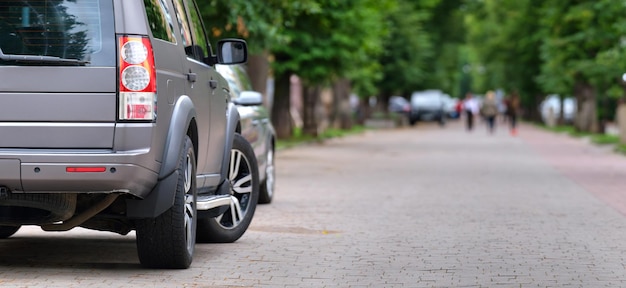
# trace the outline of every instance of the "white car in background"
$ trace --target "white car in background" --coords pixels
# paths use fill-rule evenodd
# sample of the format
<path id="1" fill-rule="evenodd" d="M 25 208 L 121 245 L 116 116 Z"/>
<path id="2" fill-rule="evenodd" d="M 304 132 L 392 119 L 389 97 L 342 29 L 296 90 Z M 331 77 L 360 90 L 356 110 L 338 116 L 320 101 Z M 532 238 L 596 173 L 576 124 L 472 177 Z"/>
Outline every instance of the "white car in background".
<path id="1" fill-rule="evenodd" d="M 540 104 L 539 109 L 542 119 L 544 123 L 548 124 L 549 120 L 550 114 L 553 113 L 555 121 L 559 119 L 561 110 L 561 100 L 559 95 L 552 94 L 547 96 Z M 563 118 L 566 123 L 573 123 L 576 113 L 577 107 L 576 103 L 576 99 L 572 97 L 565 97 L 563 100 Z"/>
<path id="2" fill-rule="evenodd" d="M 446 107 L 445 94 L 438 90 L 427 90 L 421 91 L 413 92 L 410 99 L 411 109 L 409 116 L 409 123 L 412 125 L 419 121 L 437 121 L 442 126 L 444 126 L 446 122 Z"/>

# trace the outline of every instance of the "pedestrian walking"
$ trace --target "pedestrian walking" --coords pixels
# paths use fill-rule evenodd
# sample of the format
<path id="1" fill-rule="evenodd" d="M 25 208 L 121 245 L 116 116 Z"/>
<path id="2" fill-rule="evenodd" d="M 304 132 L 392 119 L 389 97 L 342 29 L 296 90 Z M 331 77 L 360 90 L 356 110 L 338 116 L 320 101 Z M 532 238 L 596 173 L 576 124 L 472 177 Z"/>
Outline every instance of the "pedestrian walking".
<path id="1" fill-rule="evenodd" d="M 515 91 L 513 91 L 506 101 L 506 113 L 508 120 L 510 130 L 510 134 L 514 136 L 517 135 L 517 119 L 519 115 L 520 111 L 520 101 L 518 93 Z"/>
<path id="2" fill-rule="evenodd" d="M 489 133 L 494 133 L 495 129 L 495 120 L 498 113 L 498 104 L 495 97 L 495 92 L 491 91 L 488 91 L 484 100 L 481 106 L 480 111 L 481 116 L 486 120 Z"/>
<path id="3" fill-rule="evenodd" d="M 471 92 L 467 92 L 465 99 L 463 101 L 463 109 L 466 119 L 466 127 L 469 132 L 473 129 L 474 117 L 478 114 L 479 110 L 479 105 L 478 101 L 474 98 Z"/>

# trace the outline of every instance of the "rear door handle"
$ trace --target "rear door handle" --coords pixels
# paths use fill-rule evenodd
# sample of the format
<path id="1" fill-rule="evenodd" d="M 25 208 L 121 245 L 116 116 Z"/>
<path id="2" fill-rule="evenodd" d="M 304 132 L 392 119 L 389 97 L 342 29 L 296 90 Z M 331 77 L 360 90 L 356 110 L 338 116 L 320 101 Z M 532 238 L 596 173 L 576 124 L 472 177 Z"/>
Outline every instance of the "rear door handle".
<path id="1" fill-rule="evenodd" d="M 193 83 L 196 82 L 197 78 L 197 74 L 192 72 L 190 72 L 185 75 L 187 75 L 187 79 L 188 81 Z"/>
<path id="2" fill-rule="evenodd" d="M 216 80 L 209 80 L 209 85 L 211 89 L 216 89 L 218 86 L 218 81 Z"/>

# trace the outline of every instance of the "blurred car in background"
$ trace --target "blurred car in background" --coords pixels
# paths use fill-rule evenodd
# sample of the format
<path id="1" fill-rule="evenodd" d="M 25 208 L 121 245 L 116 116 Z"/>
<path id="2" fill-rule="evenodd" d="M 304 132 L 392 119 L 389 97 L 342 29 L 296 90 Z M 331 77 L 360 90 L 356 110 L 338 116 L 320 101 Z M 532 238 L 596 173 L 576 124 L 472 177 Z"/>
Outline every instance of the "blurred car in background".
<path id="1" fill-rule="evenodd" d="M 539 105 L 539 109 L 542 119 L 543 123 L 549 124 L 550 120 L 550 116 L 552 113 L 553 117 L 552 121 L 556 121 L 559 119 L 561 111 L 561 100 L 559 95 L 552 94 L 547 96 Z M 563 120 L 567 123 L 573 123 L 574 121 L 577 108 L 576 103 L 576 99 L 572 97 L 565 97 L 563 100 Z"/>
<path id="2" fill-rule="evenodd" d="M 459 99 L 455 98 L 453 98 L 449 95 L 444 93 L 443 97 L 444 103 L 444 109 L 446 116 L 447 117 L 451 119 L 455 119 L 459 118 L 460 114 L 457 110 L 457 106 L 459 102 Z"/>
<path id="3" fill-rule="evenodd" d="M 267 110 L 262 104 L 262 94 L 252 90 L 252 85 L 246 70 L 244 66 L 238 65 L 216 65 L 217 71 L 229 82 L 231 100 L 235 104 L 240 115 L 241 129 L 241 133 L 244 137 L 252 145 L 259 167 L 260 191 L 258 203 L 263 204 L 270 203 L 274 197 L 275 175 L 274 157 L 276 136 L 274 128 L 269 118 L 269 114 Z"/>
<path id="4" fill-rule="evenodd" d="M 411 109 L 409 117 L 409 122 L 412 126 L 419 121 L 437 121 L 442 127 L 446 122 L 446 114 L 445 110 L 446 104 L 444 98 L 445 94 L 438 90 L 427 90 L 415 92 L 411 95 L 410 106 L 411 104 Z"/>
<path id="5" fill-rule="evenodd" d="M 408 116 L 410 112 L 411 109 L 409 101 L 405 98 L 401 96 L 391 96 L 388 103 L 388 108 L 389 112 L 401 114 Z"/>

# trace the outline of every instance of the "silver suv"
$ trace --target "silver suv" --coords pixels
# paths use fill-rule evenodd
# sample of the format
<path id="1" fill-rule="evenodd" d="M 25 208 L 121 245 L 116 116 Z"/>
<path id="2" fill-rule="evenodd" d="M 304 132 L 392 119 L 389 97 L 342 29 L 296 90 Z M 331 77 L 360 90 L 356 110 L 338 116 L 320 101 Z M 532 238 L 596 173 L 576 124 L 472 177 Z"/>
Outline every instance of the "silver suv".
<path id="1" fill-rule="evenodd" d="M 245 63 L 247 56 L 246 42 L 234 39 L 219 41 L 214 55 L 195 1 L 186 0 L 0 0 L 0 146 L 0 238 L 10 237 L 23 225 L 37 225 L 46 231 L 65 231 L 76 227 L 115 232 L 124 235 L 135 229 L 140 263 L 146 267 L 167 268 L 186 268 L 190 266 L 196 240 L 200 242 L 233 242 L 244 234 L 253 216 L 259 193 L 258 167 L 251 146 L 240 134 L 240 120 L 236 107 L 230 100 L 229 84 L 215 71 L 215 65 Z"/>
<path id="2" fill-rule="evenodd" d="M 410 101 L 411 110 L 410 108 L 409 119 L 410 125 L 413 125 L 419 121 L 437 121 L 442 127 L 446 124 L 446 119 L 444 94 L 438 90 L 426 90 L 424 91 L 413 92 Z"/>

